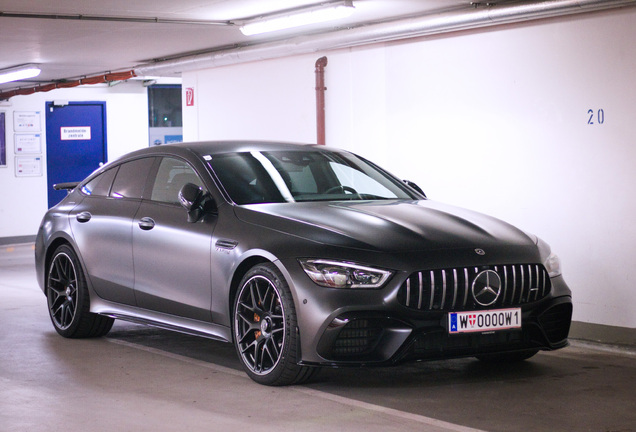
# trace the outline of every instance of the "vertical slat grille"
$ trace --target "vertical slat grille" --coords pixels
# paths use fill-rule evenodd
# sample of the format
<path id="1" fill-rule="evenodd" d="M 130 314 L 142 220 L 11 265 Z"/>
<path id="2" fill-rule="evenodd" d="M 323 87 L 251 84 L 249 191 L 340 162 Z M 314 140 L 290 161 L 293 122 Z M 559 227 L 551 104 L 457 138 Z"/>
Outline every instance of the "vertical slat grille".
<path id="1" fill-rule="evenodd" d="M 456 305 L 457 296 L 458 292 L 457 270 L 458 269 L 453 269 L 453 300 L 452 302 L 451 309 L 454 309 Z"/>
<path id="2" fill-rule="evenodd" d="M 419 294 L 418 309 L 421 309 L 422 305 L 423 291 L 424 287 L 423 286 L 423 277 L 421 273 L 420 272 L 418 278 L 419 282 L 419 286 L 418 284 L 419 290 Z"/>
<path id="3" fill-rule="evenodd" d="M 496 302 L 488 307 L 498 307 L 515 306 L 540 300 L 549 294 L 551 287 L 550 280 L 544 267 L 537 264 L 521 264 L 517 265 L 503 265 L 484 267 L 469 267 L 421 271 L 411 274 L 401 287 L 398 297 L 399 302 L 405 306 L 413 309 L 430 311 L 441 310 L 457 311 L 483 308 L 475 302 L 472 293 L 472 285 L 475 278 L 479 273 L 485 270 L 493 270 L 499 275 L 501 282 L 501 290 Z"/>
<path id="4" fill-rule="evenodd" d="M 434 271 L 430 271 L 430 292 L 431 290 L 430 297 L 430 304 L 429 309 L 432 309 L 434 305 L 435 289 L 435 275 Z"/>

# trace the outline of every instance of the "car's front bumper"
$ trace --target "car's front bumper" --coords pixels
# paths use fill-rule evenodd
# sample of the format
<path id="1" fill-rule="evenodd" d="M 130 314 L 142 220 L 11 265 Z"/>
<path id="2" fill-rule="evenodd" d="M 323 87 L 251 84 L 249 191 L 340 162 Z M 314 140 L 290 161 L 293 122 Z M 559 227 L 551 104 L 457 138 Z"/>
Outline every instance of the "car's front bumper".
<path id="1" fill-rule="evenodd" d="M 382 290 L 354 290 L 321 288 L 312 284 L 305 275 L 291 267 L 292 273 L 285 276 L 294 282 L 293 287 L 301 342 L 302 364 L 327 366 L 366 365 L 380 365 L 412 360 L 429 360 L 518 351 L 559 349 L 568 345 L 567 339 L 572 315 L 571 292 L 561 276 L 551 279 L 551 292 L 541 299 L 516 306 L 522 309 L 522 329 L 453 334 L 448 334 L 448 310 L 425 311 L 409 309 L 398 301 L 398 292 L 406 276 L 398 276 Z"/>
<path id="2" fill-rule="evenodd" d="M 570 297 L 561 297 L 541 306 L 523 312 L 523 322 L 521 330 L 506 330 L 475 333 L 449 334 L 446 324 L 448 314 L 444 313 L 435 319 L 412 321 L 375 313 L 353 313 L 340 316 L 334 321 L 347 323 L 338 328 L 332 325 L 324 332 L 317 347 L 317 352 L 324 360 L 320 364 L 342 365 L 379 364 L 391 364 L 411 360 L 430 360 L 517 351 L 540 350 L 551 350 L 568 346 L 567 337 L 571 319 L 572 305 Z"/>

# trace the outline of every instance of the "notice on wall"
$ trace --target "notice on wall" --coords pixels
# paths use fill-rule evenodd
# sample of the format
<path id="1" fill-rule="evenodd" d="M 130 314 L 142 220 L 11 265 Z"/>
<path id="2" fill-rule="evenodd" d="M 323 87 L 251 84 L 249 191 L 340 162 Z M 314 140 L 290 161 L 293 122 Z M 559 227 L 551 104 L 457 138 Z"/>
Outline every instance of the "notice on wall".
<path id="1" fill-rule="evenodd" d="M 14 111 L 14 132 L 39 132 L 41 127 L 40 112 Z"/>
<path id="2" fill-rule="evenodd" d="M 194 106 L 194 88 L 186 88 L 185 92 L 186 106 Z"/>
<path id="3" fill-rule="evenodd" d="M 91 126 L 77 126 L 75 127 L 60 127 L 61 133 L 60 133 L 62 141 L 69 140 L 91 140 Z"/>
<path id="4" fill-rule="evenodd" d="M 14 134 L 15 154 L 41 154 L 41 134 Z"/>
<path id="5" fill-rule="evenodd" d="M 42 156 L 15 156 L 15 177 L 42 176 Z"/>

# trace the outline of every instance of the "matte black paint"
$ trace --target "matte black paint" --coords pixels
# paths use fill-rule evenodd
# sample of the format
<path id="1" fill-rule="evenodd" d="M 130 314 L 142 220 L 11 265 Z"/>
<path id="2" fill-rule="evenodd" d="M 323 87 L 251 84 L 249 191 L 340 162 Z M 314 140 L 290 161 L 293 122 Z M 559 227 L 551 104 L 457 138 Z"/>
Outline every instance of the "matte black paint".
<path id="1" fill-rule="evenodd" d="M 552 279 L 552 291 L 544 300 L 523 305 L 524 343 L 486 345 L 486 336 L 475 336 L 470 349 L 444 349 L 435 354 L 414 355 L 413 347 L 420 338 L 450 342 L 445 327 L 446 311 L 425 312 L 409 310 L 397 302 L 397 291 L 411 273 L 422 270 L 473 266 L 485 269 L 500 264 L 543 263 L 550 249 L 538 239 L 492 217 L 428 200 L 412 188 L 404 186 L 412 200 L 332 201 L 235 205 L 231 200 L 205 160 L 205 156 L 231 152 L 284 149 L 291 151 L 312 148 L 290 144 L 254 142 L 211 142 L 153 147 L 135 152 L 98 170 L 44 216 L 36 241 L 37 280 L 44 291 L 44 277 L 52 249 L 65 242 L 75 249 L 86 273 L 93 312 L 223 340 L 231 341 L 231 310 L 237 282 L 254 263 L 273 262 L 286 278 L 293 296 L 299 326 L 302 363 L 314 365 L 375 364 L 392 363 L 404 359 L 450 357 L 525 349 L 556 349 L 567 345 L 567 332 L 571 318 L 571 293 L 561 276 Z M 187 223 L 188 213 L 180 206 L 153 202 L 148 199 L 149 180 L 146 184 L 143 197 L 127 199 L 85 196 L 81 186 L 107 169 L 138 157 L 182 157 L 197 171 L 216 206 L 196 223 Z M 298 258 L 322 258 L 350 261 L 395 271 L 391 279 L 382 289 L 340 289 L 319 287 L 310 280 L 298 262 Z M 368 323 L 368 334 L 378 334 L 372 348 L 358 356 L 334 356 L 333 346 L 346 322 Z M 550 341 L 540 315 L 553 309 L 563 316 L 564 338 Z M 477 247 L 485 251 L 484 256 L 474 252 Z M 82 220 L 85 213 L 90 213 L 90 220 Z"/>

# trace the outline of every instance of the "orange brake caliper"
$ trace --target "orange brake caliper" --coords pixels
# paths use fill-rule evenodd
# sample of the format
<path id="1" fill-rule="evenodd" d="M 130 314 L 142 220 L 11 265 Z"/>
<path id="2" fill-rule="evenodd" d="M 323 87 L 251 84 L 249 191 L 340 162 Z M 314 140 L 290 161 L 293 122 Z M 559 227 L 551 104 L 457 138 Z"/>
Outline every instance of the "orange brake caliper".
<path id="1" fill-rule="evenodd" d="M 254 322 L 260 322 L 261 319 L 260 316 L 255 313 L 254 314 Z M 258 339 L 261 335 L 262 334 L 260 330 L 256 330 L 255 333 L 255 339 Z"/>

